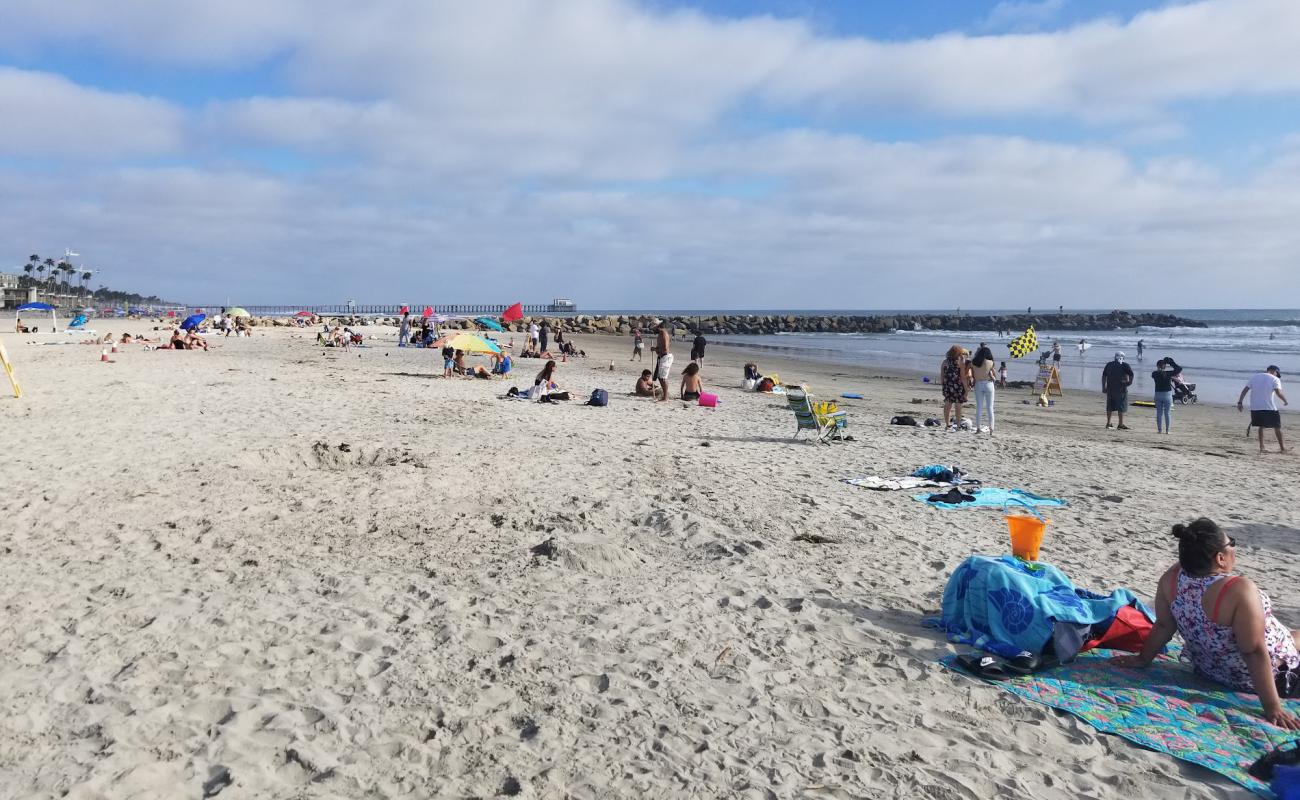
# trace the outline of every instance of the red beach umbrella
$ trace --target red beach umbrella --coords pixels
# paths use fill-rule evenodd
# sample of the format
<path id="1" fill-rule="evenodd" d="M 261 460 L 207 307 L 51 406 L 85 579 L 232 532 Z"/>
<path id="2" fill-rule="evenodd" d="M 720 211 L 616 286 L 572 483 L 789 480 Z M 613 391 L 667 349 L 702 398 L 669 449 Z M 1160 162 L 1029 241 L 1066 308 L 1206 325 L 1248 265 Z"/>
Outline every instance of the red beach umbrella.
<path id="1" fill-rule="evenodd" d="M 423 311 L 422 316 L 426 319 L 434 315 L 434 309 L 430 306 L 426 306 Z"/>

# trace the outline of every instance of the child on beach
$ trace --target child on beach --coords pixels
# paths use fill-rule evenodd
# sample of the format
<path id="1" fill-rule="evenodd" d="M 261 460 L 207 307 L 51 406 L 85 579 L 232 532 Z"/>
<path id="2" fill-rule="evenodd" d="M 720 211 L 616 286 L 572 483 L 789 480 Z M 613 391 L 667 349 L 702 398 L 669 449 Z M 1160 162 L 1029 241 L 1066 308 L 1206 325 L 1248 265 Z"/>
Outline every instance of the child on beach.
<path id="1" fill-rule="evenodd" d="M 1001 361 L 999 372 L 1000 386 L 1005 389 L 1007 383 L 1007 379 L 1008 371 L 1006 361 Z"/>
<path id="2" fill-rule="evenodd" d="M 455 358 L 456 352 L 454 348 L 448 346 L 443 348 L 442 353 L 444 360 L 444 372 L 443 376 L 448 378 L 452 377 L 455 364 Z"/>
<path id="3" fill-rule="evenodd" d="M 634 339 L 634 347 L 632 356 L 628 361 L 637 360 L 643 360 L 644 341 L 639 328 L 633 331 Z"/>
<path id="4" fill-rule="evenodd" d="M 636 384 L 634 393 L 636 396 L 649 397 L 653 398 L 657 397 L 657 388 L 654 383 L 652 371 L 648 369 L 643 369 Z"/>
<path id="5" fill-rule="evenodd" d="M 702 381 L 699 376 L 699 364 L 693 361 L 684 368 L 680 388 L 680 396 L 683 401 L 693 401 L 698 400 L 702 391 Z"/>

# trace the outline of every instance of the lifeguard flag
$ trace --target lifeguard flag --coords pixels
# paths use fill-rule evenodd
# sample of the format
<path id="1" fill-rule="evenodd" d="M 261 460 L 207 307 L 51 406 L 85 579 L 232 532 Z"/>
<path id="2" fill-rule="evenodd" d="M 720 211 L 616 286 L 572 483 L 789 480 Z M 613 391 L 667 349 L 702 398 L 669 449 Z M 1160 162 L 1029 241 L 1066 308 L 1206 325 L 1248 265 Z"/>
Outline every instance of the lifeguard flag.
<path id="1" fill-rule="evenodd" d="M 403 314 L 408 314 L 409 312 L 409 306 L 403 305 L 400 309 L 400 313 Z"/>
<path id="2" fill-rule="evenodd" d="M 1012 358 L 1019 358 L 1036 351 L 1038 347 L 1038 343 L 1035 331 L 1032 326 L 1020 336 L 1009 343 L 1008 347 Z"/>
<path id="3" fill-rule="evenodd" d="M 432 306 L 426 306 L 422 313 L 423 318 L 428 318 L 432 316 L 434 312 Z"/>
<path id="4" fill-rule="evenodd" d="M 523 315 L 521 303 L 516 303 L 505 310 L 502 316 L 503 321 L 508 322 L 516 321 L 522 319 Z"/>

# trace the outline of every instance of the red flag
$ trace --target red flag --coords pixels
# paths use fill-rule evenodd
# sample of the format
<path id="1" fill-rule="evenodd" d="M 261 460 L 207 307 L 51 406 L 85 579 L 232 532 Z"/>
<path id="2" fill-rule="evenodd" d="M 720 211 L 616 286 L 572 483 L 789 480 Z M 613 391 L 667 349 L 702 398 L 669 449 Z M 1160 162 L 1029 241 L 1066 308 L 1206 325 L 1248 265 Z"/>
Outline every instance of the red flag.
<path id="1" fill-rule="evenodd" d="M 434 312 L 433 308 L 427 305 L 423 311 L 422 317 L 427 318 L 433 316 Z"/>
<path id="2" fill-rule="evenodd" d="M 400 314 L 405 314 L 409 313 L 409 306 L 403 305 L 400 309 Z"/>
<path id="3" fill-rule="evenodd" d="M 523 318 L 522 306 L 520 303 L 516 303 L 505 310 L 502 317 L 503 321 L 507 322 L 511 322 L 519 320 Z"/>

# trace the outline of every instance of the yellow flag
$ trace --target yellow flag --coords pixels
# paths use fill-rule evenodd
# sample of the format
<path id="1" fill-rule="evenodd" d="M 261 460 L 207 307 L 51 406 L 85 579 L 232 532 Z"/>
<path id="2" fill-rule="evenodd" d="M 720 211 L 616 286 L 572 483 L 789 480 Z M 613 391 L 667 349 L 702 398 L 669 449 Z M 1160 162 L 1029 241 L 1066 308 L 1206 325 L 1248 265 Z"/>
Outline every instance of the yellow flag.
<path id="1" fill-rule="evenodd" d="M 1009 350 L 1012 358 L 1020 358 L 1037 350 L 1038 346 L 1036 334 L 1032 326 L 1020 336 L 1009 343 Z"/>

